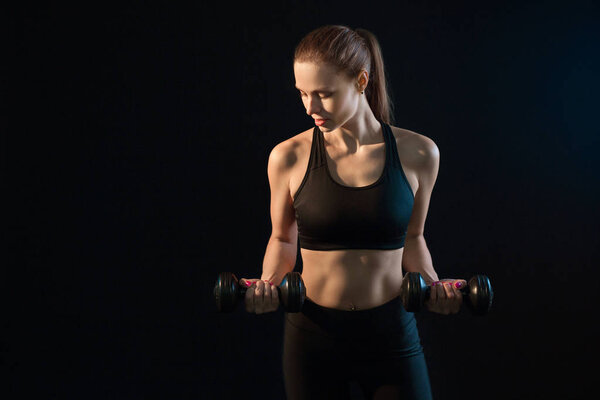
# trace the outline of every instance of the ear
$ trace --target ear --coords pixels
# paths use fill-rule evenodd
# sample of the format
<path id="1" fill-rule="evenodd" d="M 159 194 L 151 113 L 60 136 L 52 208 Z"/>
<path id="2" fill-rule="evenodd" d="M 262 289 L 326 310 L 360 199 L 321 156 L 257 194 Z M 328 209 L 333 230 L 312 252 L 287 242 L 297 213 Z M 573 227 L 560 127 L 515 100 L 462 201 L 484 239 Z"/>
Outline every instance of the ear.
<path id="1" fill-rule="evenodd" d="M 369 80 L 369 76 L 367 71 L 363 69 L 359 72 L 359 73 L 357 77 L 357 86 L 359 91 L 365 90 L 367 86 Z"/>

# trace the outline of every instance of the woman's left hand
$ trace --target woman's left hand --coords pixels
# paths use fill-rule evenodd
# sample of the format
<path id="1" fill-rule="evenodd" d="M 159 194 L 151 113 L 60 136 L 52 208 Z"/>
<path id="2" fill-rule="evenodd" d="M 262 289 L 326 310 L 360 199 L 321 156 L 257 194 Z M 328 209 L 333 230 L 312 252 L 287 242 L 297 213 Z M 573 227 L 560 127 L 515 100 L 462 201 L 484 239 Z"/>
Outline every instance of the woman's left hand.
<path id="1" fill-rule="evenodd" d="M 429 300 L 425 303 L 429 311 L 447 315 L 450 314 L 454 314 L 458 312 L 462 303 L 462 294 L 459 289 L 466 286 L 466 281 L 461 279 L 442 279 L 444 280 L 432 282 Z"/>

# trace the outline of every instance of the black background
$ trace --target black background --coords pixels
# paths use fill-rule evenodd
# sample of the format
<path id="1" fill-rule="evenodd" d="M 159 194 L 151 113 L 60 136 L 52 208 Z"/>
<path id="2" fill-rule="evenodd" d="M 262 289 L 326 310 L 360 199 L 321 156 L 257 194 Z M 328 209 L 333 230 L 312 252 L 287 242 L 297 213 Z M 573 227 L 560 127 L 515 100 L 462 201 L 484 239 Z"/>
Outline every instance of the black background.
<path id="1" fill-rule="evenodd" d="M 269 190 L 266 169 L 269 152 L 278 143 L 312 126 L 294 88 L 292 61 L 294 46 L 310 30 L 328 23 L 370 29 L 380 40 L 395 106 L 396 125 L 431 137 L 441 150 L 441 165 L 424 232 L 439 277 L 466 277 L 483 272 L 491 278 L 497 296 L 491 314 L 477 319 L 462 311 L 453 317 L 421 312 L 417 317 L 436 399 L 481 398 L 580 398 L 594 384 L 598 347 L 598 181 L 600 58 L 600 12 L 594 1 L 534 2 L 339 2 L 291 1 L 266 3 L 197 2 L 186 5 L 133 2 L 110 8 L 107 4 L 23 6 L 9 15 L 7 63 L 17 67 L 3 79 L 8 99 L 2 149 L 5 192 L 12 205 L 6 208 L 7 321 L 3 352 L 12 398 L 34 393 L 40 398 L 89 399 L 285 398 L 280 364 L 283 312 L 251 316 L 240 307 L 232 314 L 216 314 L 211 291 L 218 272 L 230 270 L 240 277 L 259 277 L 270 231 Z"/>

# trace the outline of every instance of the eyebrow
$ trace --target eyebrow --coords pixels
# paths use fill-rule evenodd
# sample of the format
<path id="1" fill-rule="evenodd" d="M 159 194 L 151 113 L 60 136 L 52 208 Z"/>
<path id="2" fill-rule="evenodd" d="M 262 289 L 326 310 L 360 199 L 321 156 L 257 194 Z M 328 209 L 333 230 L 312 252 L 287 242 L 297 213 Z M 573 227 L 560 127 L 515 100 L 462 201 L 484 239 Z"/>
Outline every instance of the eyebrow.
<path id="1" fill-rule="evenodd" d="M 328 92 L 332 91 L 332 89 L 327 87 L 322 87 L 324 88 L 319 88 L 314 91 L 315 92 Z M 296 89 L 301 90 L 301 89 L 296 86 L 295 87 Z"/>

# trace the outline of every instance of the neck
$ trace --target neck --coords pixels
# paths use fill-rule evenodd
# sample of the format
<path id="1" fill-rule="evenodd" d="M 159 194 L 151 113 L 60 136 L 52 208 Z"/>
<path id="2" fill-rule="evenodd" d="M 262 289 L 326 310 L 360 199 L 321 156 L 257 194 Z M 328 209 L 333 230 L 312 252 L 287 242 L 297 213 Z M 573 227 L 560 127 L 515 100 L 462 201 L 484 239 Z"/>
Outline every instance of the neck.
<path id="1" fill-rule="evenodd" d="M 348 153 L 354 153 L 359 151 L 362 146 L 375 144 L 383 142 L 383 134 L 381 124 L 375 117 L 367 102 L 365 97 L 362 97 L 362 101 L 366 104 L 360 106 L 358 112 L 350 119 L 338 128 L 332 131 L 329 136 L 334 138 L 334 141 L 338 142 L 348 149 Z"/>

